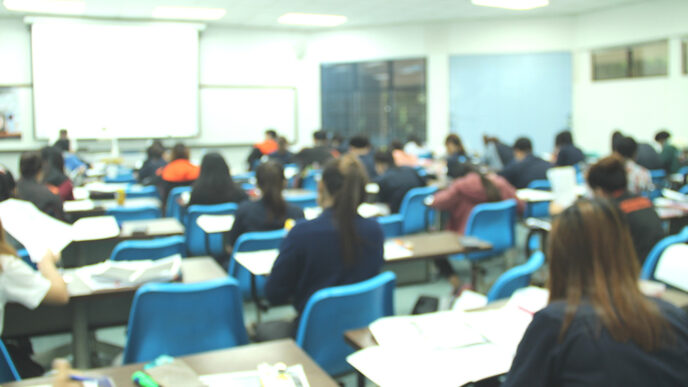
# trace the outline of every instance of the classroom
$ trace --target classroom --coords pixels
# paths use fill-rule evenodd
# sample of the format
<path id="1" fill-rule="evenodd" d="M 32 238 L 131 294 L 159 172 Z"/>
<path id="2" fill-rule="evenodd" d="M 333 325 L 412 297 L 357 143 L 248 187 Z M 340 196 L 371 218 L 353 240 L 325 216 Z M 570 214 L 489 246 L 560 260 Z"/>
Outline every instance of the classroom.
<path id="1" fill-rule="evenodd" d="M 1 0 L 0 11 L 0 383 L 15 386 L 139 385 L 144 386 L 379 386 L 688 385 L 688 23 L 688 0 L 243 0 Z"/>

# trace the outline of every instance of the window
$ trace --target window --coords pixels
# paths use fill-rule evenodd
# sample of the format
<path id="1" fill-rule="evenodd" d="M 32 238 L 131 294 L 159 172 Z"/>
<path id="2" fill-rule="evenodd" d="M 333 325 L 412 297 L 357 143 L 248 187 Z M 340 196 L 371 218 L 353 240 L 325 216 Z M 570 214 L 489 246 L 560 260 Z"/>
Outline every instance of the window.
<path id="1" fill-rule="evenodd" d="M 322 115 L 322 129 L 342 135 L 345 139 L 363 132 L 367 134 L 375 145 L 387 144 L 391 139 L 405 140 L 412 134 L 424 140 L 426 136 L 426 64 L 424 59 L 409 59 L 405 60 L 326 64 L 321 65 Z"/>
<path id="2" fill-rule="evenodd" d="M 631 46 L 598 50 L 592 53 L 593 80 L 599 80 L 656 76 L 666 76 L 668 72 L 668 46 L 667 41 L 661 41 L 657 42 L 645 43 Z"/>

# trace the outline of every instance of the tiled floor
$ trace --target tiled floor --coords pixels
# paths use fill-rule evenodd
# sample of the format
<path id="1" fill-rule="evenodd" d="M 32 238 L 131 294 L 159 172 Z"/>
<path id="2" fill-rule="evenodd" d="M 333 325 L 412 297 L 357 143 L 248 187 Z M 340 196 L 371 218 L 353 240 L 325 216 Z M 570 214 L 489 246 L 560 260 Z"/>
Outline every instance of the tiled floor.
<path id="1" fill-rule="evenodd" d="M 430 296 L 440 298 L 440 308 L 447 308 L 450 302 L 450 293 L 451 287 L 447 281 L 436 276 L 434 268 L 431 264 L 431 280 L 422 283 L 398 286 L 395 293 L 395 306 L 396 314 L 410 314 L 416 302 L 420 296 Z M 507 266 L 508 261 L 508 267 L 521 263 L 525 260 L 522 246 L 504 255 L 481 263 L 481 267 L 485 269 L 484 279 L 478 290 L 485 293 Z M 70 334 L 62 334 L 31 339 L 37 353 L 48 351 L 56 347 L 70 344 Z M 124 326 L 97 330 L 97 340 L 118 346 L 123 347 L 126 340 L 126 331 Z M 281 306 L 279 307 L 271 307 L 268 311 L 263 313 L 263 321 L 292 318 L 296 316 L 294 309 L 290 306 Z M 470 282 L 470 265 L 464 261 L 451 263 L 464 283 Z M 244 318 L 248 327 L 256 321 L 256 311 L 253 303 L 245 303 L 244 308 Z M 355 386 L 355 375 L 349 375 L 339 380 L 347 386 Z M 117 362 L 118 358 L 101 354 L 103 366 L 111 362 Z M 519 228 L 517 240 L 525 240 L 525 231 Z M 406 267 L 399 270 L 417 270 L 419 266 L 414 267 Z M 406 274 L 399 272 L 400 277 Z M 425 264 L 419 261 L 421 266 Z M 420 266 L 421 270 L 426 267 Z"/>

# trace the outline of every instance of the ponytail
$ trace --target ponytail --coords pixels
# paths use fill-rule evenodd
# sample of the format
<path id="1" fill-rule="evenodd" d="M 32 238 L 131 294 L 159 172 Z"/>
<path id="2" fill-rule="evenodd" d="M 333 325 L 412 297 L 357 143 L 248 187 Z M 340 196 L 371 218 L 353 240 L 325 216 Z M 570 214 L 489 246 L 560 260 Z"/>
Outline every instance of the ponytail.
<path id="1" fill-rule="evenodd" d="M 501 192 L 499 190 L 491 180 L 483 173 L 477 172 L 479 174 L 483 188 L 484 188 L 488 202 L 497 202 L 502 200 Z"/>
<path id="2" fill-rule="evenodd" d="M 267 208 L 268 218 L 272 220 L 277 220 L 285 218 L 286 214 L 286 203 L 282 195 L 282 190 L 284 186 L 284 176 L 283 167 L 278 163 L 273 161 L 269 161 L 258 166 L 256 173 L 256 178 L 258 186 L 262 193 L 262 199 Z"/>
<path id="3" fill-rule="evenodd" d="M 333 214 L 339 231 L 343 261 L 346 266 L 351 266 L 357 261 L 357 246 L 360 240 L 355 227 L 358 206 L 362 203 L 365 197 L 365 186 L 367 182 L 367 175 L 365 169 L 357 158 L 351 155 L 345 155 L 338 159 L 332 160 L 325 166 L 322 178 L 326 189 L 333 196 Z"/>

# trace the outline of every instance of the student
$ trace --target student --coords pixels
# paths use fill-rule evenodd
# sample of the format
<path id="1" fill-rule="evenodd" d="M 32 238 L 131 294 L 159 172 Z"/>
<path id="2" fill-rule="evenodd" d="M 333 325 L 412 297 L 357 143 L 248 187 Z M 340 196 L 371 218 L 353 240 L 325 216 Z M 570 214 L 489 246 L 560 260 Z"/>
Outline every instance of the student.
<path id="1" fill-rule="evenodd" d="M 190 186 L 197 179 L 200 173 L 200 168 L 189 161 L 189 149 L 182 143 L 177 143 L 172 149 L 172 161 L 159 171 L 160 177 L 159 190 L 161 195 L 162 203 L 166 203 L 168 195 L 171 189 L 178 186 Z"/>
<path id="2" fill-rule="evenodd" d="M 56 147 L 48 147 L 43 148 L 41 151 L 43 162 L 43 177 L 42 182 L 47 185 L 51 192 L 59 196 L 62 201 L 70 200 L 74 200 L 73 191 L 73 182 L 64 174 L 64 160 L 61 151 Z"/>
<path id="3" fill-rule="evenodd" d="M 200 174 L 193 184 L 188 206 L 197 204 L 208 205 L 233 202 L 238 203 L 248 199 L 248 195 L 234 182 L 230 174 L 229 168 L 223 157 L 218 153 L 209 153 L 203 156 L 200 170 Z"/>
<path id="4" fill-rule="evenodd" d="M 402 166 L 413 167 L 417 166 L 419 163 L 418 157 L 414 155 L 409 154 L 404 151 L 402 143 L 398 139 L 391 142 L 390 146 L 392 150 L 392 155 L 394 159 L 394 163 L 398 166 Z"/>
<path id="5" fill-rule="evenodd" d="M 332 160 L 326 164 L 318 188 L 319 200 L 324 212 L 314 220 L 298 223 L 293 227 L 281 245 L 279 255 L 265 284 L 265 296 L 273 304 L 280 304 L 290 300 L 300 316 L 306 303 L 312 294 L 323 288 L 354 283 L 368 279 L 380 273 L 383 262 L 383 251 L 384 235 L 377 220 L 362 218 L 357 212 L 358 207 L 365 199 L 366 172 L 354 155 L 345 155 L 340 158 Z M 297 319 L 291 328 L 296 328 Z"/>
<path id="6" fill-rule="evenodd" d="M 21 259 L 17 257 L 16 251 L 6 242 L 5 233 L 0 222 L 0 334 L 2 330 L 2 323 L 4 319 L 4 307 L 6 303 L 13 302 L 21 304 L 27 308 L 34 309 L 42 304 L 66 304 L 69 299 L 67 287 L 61 275 L 56 268 L 56 264 L 60 257 L 48 251 L 37 264 L 38 271 L 31 268 Z M 10 343 L 5 343 L 19 373 L 23 377 L 39 376 L 42 371 L 30 358 L 23 346 L 15 346 Z"/>
<path id="7" fill-rule="evenodd" d="M 337 155 L 336 151 L 329 147 L 327 140 L 327 133 L 321 130 L 313 133 L 313 138 L 314 146 L 312 147 L 303 149 L 295 155 L 294 159 L 299 164 L 302 169 L 311 168 L 319 169 L 327 163 L 331 159 Z"/>
<path id="8" fill-rule="evenodd" d="M 459 234 L 464 234 L 466 225 L 471 212 L 476 205 L 488 202 L 495 202 L 512 198 L 517 200 L 519 212 L 523 212 L 524 204 L 516 198 L 516 190 L 503 177 L 493 174 L 484 174 L 467 164 L 466 174 L 454 180 L 449 187 L 435 194 L 431 206 L 438 209 L 449 212 L 447 228 Z M 459 287 L 459 281 L 447 259 L 435 261 L 442 276 L 448 277 L 455 293 Z"/>
<path id="9" fill-rule="evenodd" d="M 637 152 L 637 144 L 633 138 L 625 136 L 623 136 L 615 142 L 614 154 L 616 155 L 624 160 L 625 167 L 628 185 L 627 190 L 632 194 L 639 194 L 643 192 L 648 192 L 654 189 L 651 176 L 649 171 L 643 167 L 639 166 L 634 160 Z"/>
<path id="10" fill-rule="evenodd" d="M 530 182 L 537 180 L 546 179 L 546 172 L 551 166 L 551 164 L 537 157 L 532 154 L 532 143 L 528 138 L 522 137 L 517 139 L 513 147 L 514 151 L 514 161 L 499 172 L 499 174 L 508 180 L 515 188 L 519 189 L 526 188 Z"/>
<path id="11" fill-rule="evenodd" d="M 451 178 L 457 178 L 463 176 L 468 172 L 469 164 L 464 147 L 463 146 L 460 137 L 456 134 L 451 133 L 445 139 L 446 158 L 447 168 L 447 175 Z"/>
<path id="12" fill-rule="evenodd" d="M 330 143 L 330 147 L 332 148 L 333 154 L 334 157 L 338 157 L 348 152 L 348 145 L 344 137 L 337 133 L 333 133 Z"/>
<path id="13" fill-rule="evenodd" d="M 49 215 L 58 219 L 64 219 L 62 201 L 58 195 L 52 193 L 47 186 L 41 183 L 43 179 L 43 162 L 40 153 L 36 151 L 30 151 L 22 153 L 20 160 L 20 172 L 21 176 L 17 183 L 17 198 L 31 202 L 41 211 Z"/>
<path id="14" fill-rule="evenodd" d="M 276 131 L 271 129 L 265 130 L 265 136 L 263 141 L 254 145 L 247 159 L 249 170 L 254 170 L 257 165 L 259 160 L 265 155 L 268 155 L 278 150 L 277 135 Z"/>
<path id="15" fill-rule="evenodd" d="M 288 148 L 288 140 L 284 137 L 280 136 L 277 141 L 278 145 L 278 149 L 275 151 L 269 154 L 268 159 L 276 161 L 283 165 L 289 164 L 293 162 L 294 155 Z"/>
<path id="16" fill-rule="evenodd" d="M 390 152 L 380 151 L 375 152 L 375 163 L 378 176 L 375 181 L 379 187 L 378 197 L 380 202 L 388 204 L 392 213 L 398 213 L 403 199 L 407 192 L 413 188 L 425 186 L 425 182 L 423 180 L 413 168 L 406 166 L 396 166 L 395 160 Z"/>
<path id="17" fill-rule="evenodd" d="M 488 135 L 483 135 L 483 140 L 485 148 L 484 162 L 492 171 L 499 171 L 512 162 L 514 158 L 514 152 L 512 147 L 505 144 L 496 137 L 492 137 Z"/>
<path id="18" fill-rule="evenodd" d="M 659 143 L 662 148 L 661 152 L 659 155 L 662 163 L 662 167 L 668 174 L 672 174 L 677 172 L 679 168 L 679 162 L 678 157 L 679 153 L 677 148 L 669 143 L 670 134 L 666 131 L 661 131 L 656 134 L 655 139 L 656 142 Z"/>
<path id="19" fill-rule="evenodd" d="M 587 178 L 589 186 L 597 197 L 607 198 L 616 203 L 627 220 L 636 254 L 641 266 L 653 246 L 664 237 L 664 233 L 661 221 L 653 207 L 652 202 L 645 197 L 629 192 L 625 165 L 623 159 L 611 156 L 600 160 L 589 169 Z"/>
<path id="20" fill-rule="evenodd" d="M 377 172 L 375 166 L 374 154 L 368 137 L 362 135 L 352 136 L 349 142 L 349 153 L 356 155 L 364 166 L 368 174 L 368 178 L 372 180 L 377 178 Z"/>
<path id="21" fill-rule="evenodd" d="M 9 169 L 4 166 L 0 164 L 0 202 L 15 196 L 15 192 L 16 184 L 14 177 Z"/>
<path id="22" fill-rule="evenodd" d="M 414 156 L 418 158 L 428 155 L 431 153 L 423 144 L 419 137 L 415 135 L 410 135 L 408 139 L 404 146 L 403 151 L 407 154 Z"/>
<path id="23" fill-rule="evenodd" d="M 581 199 L 554 219 L 546 253 L 549 260 L 549 305 L 535 315 L 519 345 L 515 358 L 503 387 L 518 386 L 684 386 L 688 378 L 688 317 L 685 312 L 661 300 L 647 297 L 640 292 L 638 282 L 640 268 L 626 223 L 614 205 L 604 200 Z"/>
<path id="24" fill-rule="evenodd" d="M 585 157 L 582 151 L 577 147 L 573 143 L 572 135 L 570 131 L 566 130 L 566 131 L 559 132 L 555 138 L 555 166 L 572 166 L 584 161 Z"/>
<path id="25" fill-rule="evenodd" d="M 63 152 L 70 152 L 70 140 L 68 137 L 68 133 L 66 129 L 60 129 L 59 132 L 59 137 L 57 141 L 55 142 L 54 146 L 61 150 Z"/>
<path id="26" fill-rule="evenodd" d="M 147 148 L 147 158 L 141 167 L 138 172 L 137 180 L 142 184 L 147 185 L 155 184 L 158 175 L 158 171 L 160 171 L 168 164 L 164 159 L 165 148 L 157 143 L 155 143 Z"/>
<path id="27" fill-rule="evenodd" d="M 258 166 L 256 170 L 256 181 L 261 193 L 261 199 L 254 201 L 245 201 L 241 203 L 235 214 L 235 220 L 232 227 L 227 236 L 227 241 L 230 246 L 234 245 L 241 234 L 248 232 L 274 230 L 284 228 L 287 219 L 299 220 L 304 218 L 303 209 L 285 202 L 282 193 L 286 182 L 282 165 L 274 161 L 269 161 Z"/>

